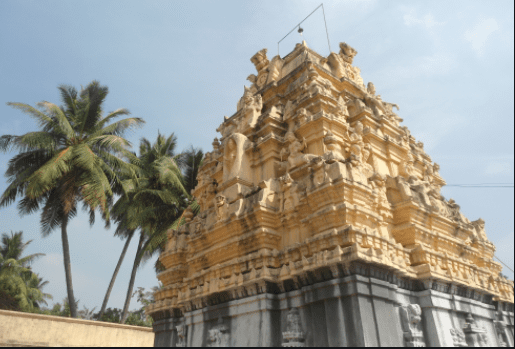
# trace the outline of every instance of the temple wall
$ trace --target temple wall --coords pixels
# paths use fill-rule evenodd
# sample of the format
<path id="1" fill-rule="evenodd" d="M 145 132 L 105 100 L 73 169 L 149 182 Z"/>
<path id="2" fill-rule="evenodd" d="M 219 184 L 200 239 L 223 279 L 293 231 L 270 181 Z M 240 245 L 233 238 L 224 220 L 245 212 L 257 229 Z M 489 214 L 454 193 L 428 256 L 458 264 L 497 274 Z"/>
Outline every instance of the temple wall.
<path id="1" fill-rule="evenodd" d="M 29 346 L 45 347 L 66 346 L 117 347 L 151 347 L 154 343 L 154 334 L 150 328 L 87 320 L 55 316 L 0 310 L 0 346 Z"/>
<path id="2" fill-rule="evenodd" d="M 186 346 L 214 346 L 210 339 L 209 330 L 224 324 L 222 346 L 280 346 L 286 343 L 282 334 L 288 330 L 290 309 L 298 309 L 303 341 L 298 343 L 307 346 L 411 346 L 402 315 L 402 308 L 410 304 L 420 306 L 421 312 L 419 345 L 423 343 L 427 346 L 456 346 L 451 329 L 463 330 L 467 325 L 467 317 L 473 316 L 478 333 L 485 330 L 487 346 L 501 346 L 495 326 L 497 310 L 502 304 L 495 305 L 435 290 L 411 291 L 399 288 L 396 284 L 371 277 L 352 275 L 303 287 L 298 290 L 277 294 L 265 293 L 184 313 L 184 316 L 167 318 L 154 322 L 155 346 L 176 346 L 178 340 L 175 326 L 183 323 L 186 327 Z M 513 306 L 502 312 L 506 324 L 505 337 L 506 345 L 513 346 Z"/>

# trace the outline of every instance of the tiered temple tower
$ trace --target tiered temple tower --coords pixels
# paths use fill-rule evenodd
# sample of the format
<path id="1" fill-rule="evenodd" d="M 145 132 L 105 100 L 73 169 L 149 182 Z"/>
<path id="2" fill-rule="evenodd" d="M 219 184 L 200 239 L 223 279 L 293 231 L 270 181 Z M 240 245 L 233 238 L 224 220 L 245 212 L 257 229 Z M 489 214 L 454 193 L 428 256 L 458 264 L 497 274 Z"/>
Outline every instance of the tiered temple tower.
<path id="1" fill-rule="evenodd" d="M 186 223 L 177 230 L 169 231 L 166 251 L 159 258 L 167 270 L 157 275 L 165 287 L 155 294 L 156 302 L 146 309 L 155 318 L 156 346 L 484 346 L 513 345 L 513 283 L 500 275 L 501 267 L 493 258 L 495 247 L 486 237 L 483 220 L 470 221 L 461 212 L 457 202 L 443 198 L 439 191 L 445 184 L 439 169 L 394 111 L 399 106 L 382 100 L 372 83 L 365 85 L 353 60 L 357 52 L 345 42 L 340 44 L 341 51 L 324 58 L 301 43 L 286 57 L 275 56 L 270 61 L 265 48 L 250 58 L 258 71 L 247 78 L 253 85 L 245 88 L 234 115 L 226 118 L 217 130 L 222 136 L 213 142 L 213 151 L 206 154 L 193 194 L 202 208 L 197 216 L 188 210 L 184 215 Z"/>

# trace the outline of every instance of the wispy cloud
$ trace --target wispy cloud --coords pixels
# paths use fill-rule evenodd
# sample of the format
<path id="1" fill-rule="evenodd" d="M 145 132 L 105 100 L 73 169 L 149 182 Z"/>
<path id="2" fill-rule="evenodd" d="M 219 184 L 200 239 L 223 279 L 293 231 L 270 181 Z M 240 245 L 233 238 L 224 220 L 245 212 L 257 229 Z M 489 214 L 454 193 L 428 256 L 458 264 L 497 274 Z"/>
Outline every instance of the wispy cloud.
<path id="1" fill-rule="evenodd" d="M 403 16 L 404 24 L 409 27 L 417 25 L 420 25 L 426 28 L 430 29 L 434 27 L 443 25 L 446 23 L 437 21 L 431 13 L 426 14 L 420 17 L 417 17 L 416 12 L 413 8 L 410 11 Z"/>
<path id="2" fill-rule="evenodd" d="M 463 115 L 457 114 L 440 114 L 436 117 L 435 115 L 429 114 L 425 116 L 421 115 L 420 120 L 431 120 L 430 122 L 426 121 L 412 127 L 413 134 L 417 136 L 415 137 L 424 143 L 424 149 L 429 152 L 439 144 L 441 140 L 448 137 L 448 135 L 456 130 L 457 126 L 465 124 L 467 120 Z"/>
<path id="3" fill-rule="evenodd" d="M 473 28 L 466 31 L 464 36 L 467 41 L 471 44 L 475 52 L 481 57 L 484 53 L 484 47 L 487 41 L 491 34 L 501 29 L 500 28 L 497 22 L 494 18 L 483 19 L 484 18 L 479 20 Z"/>

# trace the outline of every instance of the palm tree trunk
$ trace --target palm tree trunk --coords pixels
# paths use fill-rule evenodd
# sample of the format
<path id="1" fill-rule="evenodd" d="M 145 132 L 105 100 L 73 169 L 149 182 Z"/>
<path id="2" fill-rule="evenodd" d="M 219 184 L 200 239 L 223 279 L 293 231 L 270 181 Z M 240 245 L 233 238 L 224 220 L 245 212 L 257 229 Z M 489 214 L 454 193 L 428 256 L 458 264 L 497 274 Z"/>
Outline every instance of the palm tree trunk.
<path id="1" fill-rule="evenodd" d="M 120 324 L 124 324 L 128 316 L 129 307 L 135 280 L 136 274 L 140 259 L 138 257 L 140 253 L 144 240 L 145 235 L 142 230 L 140 233 L 140 238 L 134 263 L 131 275 L 131 277 L 122 314 Z"/>
<path id="2" fill-rule="evenodd" d="M 67 288 L 68 300 L 70 308 L 70 313 L 72 318 L 77 318 L 77 308 L 74 297 L 73 290 L 71 270 L 71 264 L 69 246 L 67 231 L 68 215 L 65 216 L 61 224 L 62 241 L 63 249 L 63 260 L 65 269 L 65 273 Z"/>
<path id="3" fill-rule="evenodd" d="M 134 233 L 133 233 L 128 236 L 128 237 L 123 249 L 116 267 L 109 285 L 106 294 L 101 308 L 97 319 L 100 320 L 107 306 L 108 300 L 116 279 L 118 273 L 129 245 Z"/>

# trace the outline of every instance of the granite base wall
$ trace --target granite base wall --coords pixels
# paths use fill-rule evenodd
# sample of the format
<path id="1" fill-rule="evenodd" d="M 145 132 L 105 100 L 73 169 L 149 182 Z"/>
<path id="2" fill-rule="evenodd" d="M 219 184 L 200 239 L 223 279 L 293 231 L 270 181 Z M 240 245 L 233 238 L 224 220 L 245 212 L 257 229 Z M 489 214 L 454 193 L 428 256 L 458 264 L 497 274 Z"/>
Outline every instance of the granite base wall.
<path id="1" fill-rule="evenodd" d="M 417 345 L 436 346 L 456 346 L 450 329 L 464 329 L 470 314 L 475 321 L 475 327 L 486 329 L 486 345 L 500 347 L 503 341 L 508 346 L 514 346 L 514 318 L 513 305 L 472 299 L 460 296 L 452 292 L 443 292 L 431 289 L 416 291 L 399 288 L 396 284 L 371 277 L 353 275 L 302 287 L 297 290 L 278 294 L 266 293 L 182 313 L 176 310 L 173 314 L 154 322 L 155 346 L 213 346 L 208 331 L 223 323 L 225 340 L 221 346 L 280 346 L 284 343 L 283 332 L 287 331 L 289 310 L 294 308 L 298 309 L 304 340 L 301 344 L 308 346 L 414 346 L 406 338 L 406 327 L 401 314 L 403 307 L 410 304 L 420 306 L 421 319 L 418 325 L 423 337 Z M 184 325 L 184 341 L 177 336 L 177 325 Z M 501 338 L 495 324 L 500 319 L 505 326 Z"/>

